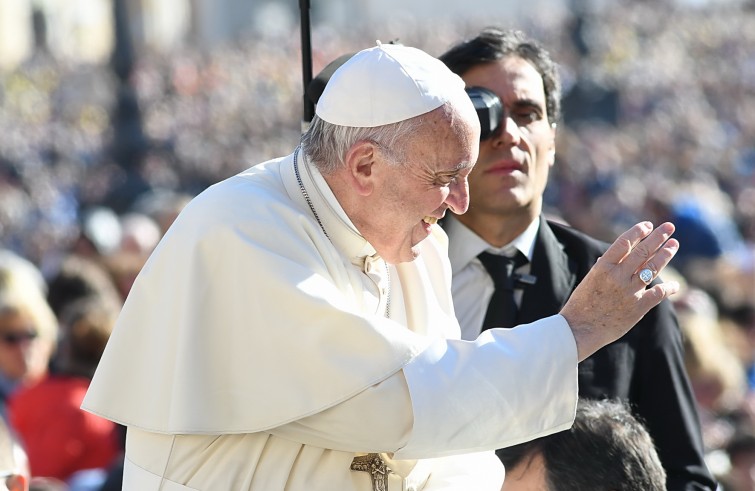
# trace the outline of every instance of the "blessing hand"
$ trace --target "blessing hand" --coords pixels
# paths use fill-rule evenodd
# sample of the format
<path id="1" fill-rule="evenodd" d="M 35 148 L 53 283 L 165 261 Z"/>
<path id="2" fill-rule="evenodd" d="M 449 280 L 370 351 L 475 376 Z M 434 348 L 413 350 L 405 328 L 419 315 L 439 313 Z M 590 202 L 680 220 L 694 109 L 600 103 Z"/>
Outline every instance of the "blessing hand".
<path id="1" fill-rule="evenodd" d="M 583 360 L 602 347 L 618 339 L 631 329 L 648 311 L 679 290 L 680 286 L 676 281 L 660 282 L 648 286 L 668 264 L 678 250 L 678 240 L 670 238 L 675 229 L 672 223 L 666 222 L 653 229 L 653 223 L 643 222 L 637 224 L 619 236 L 596 263 L 577 287 L 561 311 L 571 328 L 576 341 L 579 360 Z"/>

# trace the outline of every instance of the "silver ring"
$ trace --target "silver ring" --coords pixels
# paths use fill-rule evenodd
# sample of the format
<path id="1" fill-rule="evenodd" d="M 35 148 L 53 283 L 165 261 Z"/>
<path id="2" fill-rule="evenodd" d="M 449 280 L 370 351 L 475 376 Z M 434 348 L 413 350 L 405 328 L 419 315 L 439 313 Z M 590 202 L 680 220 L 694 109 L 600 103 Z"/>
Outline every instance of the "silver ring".
<path id="1" fill-rule="evenodd" d="M 647 268 L 643 268 L 638 274 L 639 277 L 641 281 L 642 281 L 647 285 L 649 285 L 652 281 L 654 277 L 654 273 L 651 269 Z"/>

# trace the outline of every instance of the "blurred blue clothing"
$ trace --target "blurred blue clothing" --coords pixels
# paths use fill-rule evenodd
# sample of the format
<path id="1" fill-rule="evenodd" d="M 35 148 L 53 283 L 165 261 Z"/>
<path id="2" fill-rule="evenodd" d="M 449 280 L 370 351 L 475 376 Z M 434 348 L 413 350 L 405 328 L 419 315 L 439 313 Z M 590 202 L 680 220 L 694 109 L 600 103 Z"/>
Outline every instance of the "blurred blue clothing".
<path id="1" fill-rule="evenodd" d="M 728 214 L 716 212 L 702 203 L 690 197 L 679 201 L 672 206 L 670 220 L 675 224 L 676 228 L 674 235 L 683 245 L 673 260 L 675 264 L 683 265 L 694 258 L 714 259 L 730 253 L 736 253 L 746 246 L 744 241 L 734 222 Z"/>

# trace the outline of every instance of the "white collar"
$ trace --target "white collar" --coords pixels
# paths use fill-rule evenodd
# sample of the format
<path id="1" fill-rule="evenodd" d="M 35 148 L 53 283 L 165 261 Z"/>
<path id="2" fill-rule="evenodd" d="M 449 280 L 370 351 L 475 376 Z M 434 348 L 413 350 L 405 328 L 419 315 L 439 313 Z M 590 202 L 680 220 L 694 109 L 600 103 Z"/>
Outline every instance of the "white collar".
<path id="1" fill-rule="evenodd" d="M 532 221 L 522 234 L 517 237 L 511 242 L 500 248 L 493 247 L 457 219 L 450 213 L 444 220 L 444 228 L 450 238 L 448 251 L 453 275 L 463 269 L 483 251 L 488 251 L 493 253 L 509 255 L 513 248 L 522 252 L 531 262 L 533 254 L 535 242 L 540 223 L 539 217 Z"/>

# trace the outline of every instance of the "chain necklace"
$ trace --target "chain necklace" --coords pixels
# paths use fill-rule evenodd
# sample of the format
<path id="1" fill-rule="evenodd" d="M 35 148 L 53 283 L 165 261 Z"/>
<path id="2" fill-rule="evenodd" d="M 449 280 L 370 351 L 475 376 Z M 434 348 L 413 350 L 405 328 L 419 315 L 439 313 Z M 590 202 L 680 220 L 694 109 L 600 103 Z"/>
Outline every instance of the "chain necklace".
<path id="1" fill-rule="evenodd" d="M 324 234 L 332 243 L 332 241 L 327 232 L 313 204 L 301 178 L 298 166 L 298 161 L 297 157 L 301 147 L 299 145 L 295 150 L 293 158 L 293 165 L 296 178 L 301 192 L 312 213 Z M 385 317 L 390 318 L 391 283 L 390 270 L 387 262 L 384 260 L 387 281 L 386 298 Z"/>

